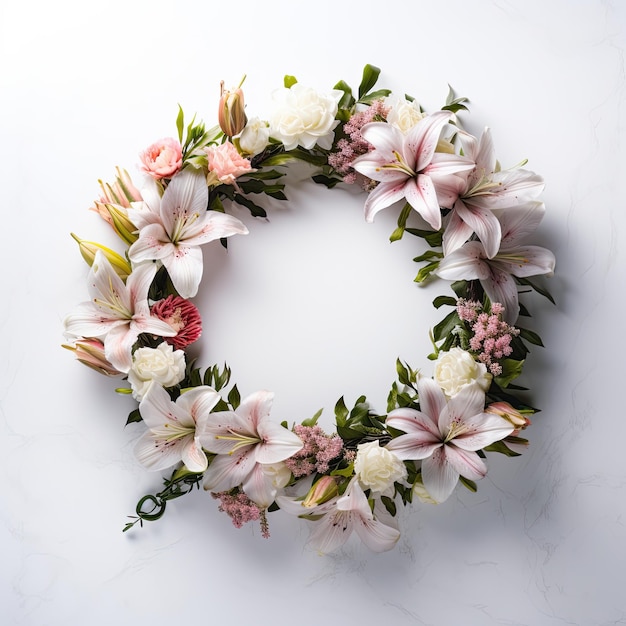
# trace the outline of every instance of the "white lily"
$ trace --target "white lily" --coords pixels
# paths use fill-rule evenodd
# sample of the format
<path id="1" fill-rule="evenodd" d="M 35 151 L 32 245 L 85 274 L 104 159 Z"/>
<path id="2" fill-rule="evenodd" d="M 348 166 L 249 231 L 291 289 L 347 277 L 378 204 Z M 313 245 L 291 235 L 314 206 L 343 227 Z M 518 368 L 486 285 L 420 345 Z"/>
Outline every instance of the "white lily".
<path id="1" fill-rule="evenodd" d="M 139 227 L 139 238 L 129 248 L 129 258 L 135 263 L 154 260 L 160 261 L 166 268 L 176 290 L 184 298 L 190 298 L 196 295 L 202 277 L 203 267 L 201 245 L 222 238 L 237 234 L 247 234 L 248 230 L 242 222 L 235 217 L 216 211 L 207 211 L 208 191 L 204 173 L 188 168 L 173 177 L 161 197 L 158 193 L 141 191 L 144 198 L 143 204 L 136 203 L 128 211 L 129 218 Z"/>
<path id="2" fill-rule="evenodd" d="M 476 385 L 467 386 L 449 400 L 433 379 L 423 377 L 418 380 L 418 393 L 421 410 L 402 408 L 391 411 L 385 420 L 388 426 L 406 433 L 392 439 L 386 447 L 403 460 L 421 460 L 421 474 L 424 487 L 433 499 L 439 502 L 445 501 L 453 491 L 461 475 L 471 480 L 483 478 L 488 470 L 477 451 L 511 434 L 514 428 L 510 422 L 497 415 L 484 412 L 485 393 Z"/>
<path id="3" fill-rule="evenodd" d="M 179 396 L 174 403 L 169 394 L 160 384 L 153 382 L 139 405 L 139 410 L 148 430 L 140 437 L 135 447 L 135 453 L 140 463 L 150 470 L 161 470 L 166 469 L 182 461 L 191 472 L 204 472 L 208 465 L 207 456 L 203 450 L 197 434 L 197 423 L 205 419 L 221 397 L 213 388 L 206 386 L 195 387 Z"/>
<path id="4" fill-rule="evenodd" d="M 316 520 L 308 542 L 322 554 L 329 553 L 341 547 L 354 531 L 368 548 L 375 552 L 383 552 L 392 549 L 401 535 L 398 529 L 385 524 L 376 518 L 365 494 L 356 477 L 350 483 L 342 496 L 337 496 L 322 504 L 311 507 L 303 505 L 304 501 L 284 496 L 277 497 L 277 504 L 288 513 Z"/>
<path id="5" fill-rule="evenodd" d="M 383 122 L 373 122 L 365 125 L 361 131 L 363 138 L 374 146 L 374 150 L 353 160 L 352 167 L 361 174 L 380 182 L 368 195 L 365 205 L 365 221 L 372 222 L 377 212 L 404 198 L 436 231 L 441 227 L 441 207 L 450 208 L 458 197 L 460 191 L 464 188 L 468 170 L 473 169 L 474 163 L 467 157 L 435 151 L 444 126 L 450 121 L 452 114 L 446 111 L 439 111 L 426 116 L 405 134 L 394 125 Z"/>
<path id="6" fill-rule="evenodd" d="M 135 268 L 124 283 L 102 252 L 98 249 L 88 277 L 88 286 L 90 301 L 81 303 L 64 321 L 65 331 L 71 336 L 99 338 L 103 339 L 105 357 L 119 372 L 128 373 L 132 364 L 132 347 L 141 333 L 147 333 L 163 337 L 171 337 L 176 335 L 176 331 L 167 323 L 151 315 L 148 300 L 148 292 L 157 268 L 152 262 Z"/>
<path id="7" fill-rule="evenodd" d="M 523 240 L 534 231 L 541 220 L 545 209 L 542 202 L 530 201 L 516 207 L 504 210 L 498 217 L 502 233 L 501 245 L 497 253 L 491 259 L 481 241 L 469 241 L 443 258 L 434 273 L 447 280 L 471 280 L 478 279 L 491 301 L 501 303 L 505 306 L 504 321 L 514 325 L 519 313 L 519 304 L 517 286 L 513 276 L 523 278 L 538 275 L 552 275 L 555 265 L 555 258 L 553 253 L 543 247 L 523 244 Z"/>
<path id="8" fill-rule="evenodd" d="M 218 492 L 228 490 L 240 485 L 248 497 L 261 507 L 270 506 L 276 493 L 276 488 L 269 473 L 264 470 L 264 466 L 282 462 L 303 448 L 303 443 L 297 435 L 284 427 L 269 420 L 269 415 L 274 393 L 266 391 L 260 391 L 250 395 L 243 400 L 236 411 L 221 411 L 213 413 L 199 425 L 198 431 L 201 443 L 206 450 L 217 455 L 212 461 L 205 475 L 204 489 Z"/>
<path id="9" fill-rule="evenodd" d="M 494 211 L 511 208 L 537 198 L 544 188 L 543 179 L 533 172 L 520 168 L 503 171 L 497 171 L 494 146 L 488 127 L 479 140 L 468 133 L 459 132 L 458 136 L 463 145 L 464 154 L 477 163 L 468 177 L 465 190 L 461 192 L 449 215 L 443 238 L 443 251 L 446 256 L 457 249 L 475 233 L 482 243 L 488 258 L 494 257 L 500 247 L 501 235 L 501 227 Z"/>

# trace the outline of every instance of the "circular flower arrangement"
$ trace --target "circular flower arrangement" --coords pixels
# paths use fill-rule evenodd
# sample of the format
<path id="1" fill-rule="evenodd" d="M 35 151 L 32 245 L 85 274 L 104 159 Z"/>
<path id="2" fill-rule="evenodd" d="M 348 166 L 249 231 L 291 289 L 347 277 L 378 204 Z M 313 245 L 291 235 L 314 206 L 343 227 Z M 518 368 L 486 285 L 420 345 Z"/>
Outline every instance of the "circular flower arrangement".
<path id="1" fill-rule="evenodd" d="M 181 108 L 176 121 L 177 138 L 162 138 L 140 153 L 141 185 L 118 167 L 113 184 L 100 183 L 102 195 L 93 207 L 121 238 L 123 253 L 74 236 L 88 265 L 89 300 L 80 304 L 64 321 L 68 345 L 79 361 L 107 376 L 123 377 L 128 384 L 117 392 L 132 394 L 139 404 L 126 420 L 146 425 L 134 448 L 138 462 L 151 471 L 169 470 L 162 491 L 142 497 L 124 530 L 161 518 L 168 502 L 202 485 L 237 527 L 258 520 L 264 537 L 269 536 L 268 513 L 280 509 L 311 522 L 310 543 L 322 553 L 339 548 L 354 531 L 372 551 L 390 550 L 398 540 L 397 505 L 416 501 L 443 503 L 459 484 L 473 491 L 487 472 L 486 453 L 520 454 L 529 443 L 521 435 L 536 410 L 519 399 L 514 381 L 521 373 L 530 345 L 542 345 L 537 334 L 518 325 L 518 316 L 529 316 L 517 294 L 533 289 L 552 300 L 548 292 L 529 278 L 553 273 L 555 260 L 550 250 L 526 243 L 543 217 L 542 178 L 522 166 L 501 170 L 488 128 L 477 138 L 462 128 L 458 114 L 467 110 L 467 101 L 451 92 L 441 110 L 427 114 L 411 96 L 394 97 L 387 89 L 375 89 L 380 71 L 368 64 L 356 94 L 344 81 L 322 94 L 289 77 L 273 94 L 274 110 L 267 120 L 248 116 L 241 87 L 221 92 L 217 126 L 209 129 L 194 119 L 186 125 Z M 194 367 L 185 350 L 201 336 L 201 316 L 191 300 L 197 293 L 203 274 L 202 245 L 249 232 L 244 224 L 227 211 L 234 204 L 246 207 L 254 218 L 267 216 L 258 198 L 286 199 L 282 179 L 295 159 L 313 166 L 312 181 L 331 188 L 340 183 L 360 185 L 366 193 L 364 211 L 366 222 L 388 206 L 399 211 L 391 242 L 411 234 L 422 248 L 416 282 L 439 279 L 450 281 L 453 294 L 436 297 L 434 307 L 453 307 L 431 331 L 433 374 L 420 373 L 398 359 L 385 413 L 376 412 L 362 396 L 350 409 L 341 397 L 335 407 L 335 432 L 326 432 L 318 423 L 319 414 L 295 424 L 270 420 L 273 393 L 261 389 L 242 398 L 227 366 Z"/>

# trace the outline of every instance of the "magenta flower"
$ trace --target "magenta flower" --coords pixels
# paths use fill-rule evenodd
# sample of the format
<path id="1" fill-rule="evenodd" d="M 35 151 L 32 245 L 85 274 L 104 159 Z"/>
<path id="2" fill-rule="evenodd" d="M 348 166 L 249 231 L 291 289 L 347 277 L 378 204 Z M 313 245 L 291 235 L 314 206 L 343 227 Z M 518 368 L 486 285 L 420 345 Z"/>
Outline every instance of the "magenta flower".
<path id="1" fill-rule="evenodd" d="M 379 183 L 369 194 L 365 204 L 365 221 L 372 222 L 377 212 L 404 198 L 436 231 L 441 227 L 441 207 L 450 208 L 458 198 L 459 193 L 465 186 L 467 172 L 474 167 L 474 162 L 467 157 L 435 151 L 443 129 L 452 117 L 452 112 L 440 111 L 422 118 L 406 135 L 393 125 L 383 122 L 373 122 L 364 126 L 361 131 L 362 137 L 374 146 L 374 150 L 356 159 L 352 164 L 355 170 Z"/>
<path id="2" fill-rule="evenodd" d="M 201 316 L 196 306 L 189 301 L 179 296 L 170 295 L 165 298 L 154 303 L 151 308 L 151 313 L 155 316 L 169 324 L 177 333 L 175 336 L 166 338 L 167 343 L 171 344 L 176 350 L 181 350 L 197 340 L 201 336 L 202 330 L 202 323 Z"/>
<path id="3" fill-rule="evenodd" d="M 484 411 L 485 394 L 477 385 L 470 385 L 462 389 L 449 400 L 432 378 L 419 378 L 418 387 L 420 411 L 409 408 L 400 408 L 389 412 L 386 422 L 388 426 L 406 433 L 392 439 L 386 447 L 403 460 L 421 460 L 421 473 L 424 486 L 432 498 L 438 502 L 444 502 L 454 490 L 460 475 L 471 480 L 483 478 L 488 470 L 477 451 L 511 434 L 514 429 L 511 423 L 499 416 Z"/>

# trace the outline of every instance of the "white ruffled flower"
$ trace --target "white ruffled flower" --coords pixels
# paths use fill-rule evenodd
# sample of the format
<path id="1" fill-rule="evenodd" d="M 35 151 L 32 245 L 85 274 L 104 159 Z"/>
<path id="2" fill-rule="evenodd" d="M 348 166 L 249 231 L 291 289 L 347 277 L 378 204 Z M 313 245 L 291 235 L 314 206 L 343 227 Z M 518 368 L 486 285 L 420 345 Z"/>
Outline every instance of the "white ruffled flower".
<path id="1" fill-rule="evenodd" d="M 238 138 L 239 142 L 239 146 L 242 152 L 248 155 L 254 156 L 260 153 L 265 149 L 269 142 L 270 130 L 267 122 L 261 120 L 256 117 L 249 120 Z"/>
<path id="2" fill-rule="evenodd" d="M 425 115 L 421 110 L 417 101 L 410 101 L 404 98 L 393 97 L 386 99 L 386 104 L 391 107 L 387 117 L 387 122 L 395 126 L 404 133 L 405 133 L 415 126 Z"/>
<path id="3" fill-rule="evenodd" d="M 450 351 L 440 353 L 434 367 L 434 380 L 449 398 L 455 396 L 461 389 L 475 383 L 484 393 L 488 390 L 491 383 L 492 377 L 483 363 L 478 363 L 470 353 L 458 347 L 454 347 Z"/>
<path id="4" fill-rule="evenodd" d="M 343 94 L 341 90 L 333 90 L 325 94 L 320 94 L 313 89 L 296 82 L 291 88 L 283 88 L 276 90 L 273 94 L 275 106 L 274 112 L 270 120 L 270 135 L 283 143 L 286 150 L 292 150 L 299 145 L 306 149 L 311 149 L 316 145 L 327 150 L 331 149 L 334 137 L 333 130 L 340 123 L 335 118 L 338 108 L 338 103 Z"/>
<path id="5" fill-rule="evenodd" d="M 407 478 L 407 471 L 403 462 L 391 451 L 379 445 L 379 440 L 358 445 L 356 458 L 354 464 L 354 471 L 360 483 L 365 489 L 369 488 L 374 492 L 387 495 L 387 492 L 392 492 L 394 482 L 401 482 Z"/>
<path id="6" fill-rule="evenodd" d="M 174 350 L 170 344 L 163 342 L 155 348 L 144 347 L 136 350 L 133 355 L 133 363 L 128 375 L 128 379 L 131 385 L 134 398 L 140 402 L 154 381 L 164 387 L 171 387 L 179 383 L 185 376 L 185 353 L 181 350 Z"/>

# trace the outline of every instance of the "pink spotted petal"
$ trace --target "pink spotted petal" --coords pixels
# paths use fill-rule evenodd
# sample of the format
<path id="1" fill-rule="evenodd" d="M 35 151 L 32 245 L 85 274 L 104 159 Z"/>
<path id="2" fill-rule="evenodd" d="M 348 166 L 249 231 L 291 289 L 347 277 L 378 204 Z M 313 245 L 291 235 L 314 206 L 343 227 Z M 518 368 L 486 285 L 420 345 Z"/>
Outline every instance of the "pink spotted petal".
<path id="1" fill-rule="evenodd" d="M 182 451 L 182 461 L 189 471 L 200 473 L 206 471 L 208 464 L 208 460 L 203 450 L 198 437 L 190 437 L 189 441 L 184 447 Z"/>
<path id="2" fill-rule="evenodd" d="M 418 174 L 416 178 L 407 179 L 404 192 L 407 201 L 431 226 L 434 230 L 439 230 L 441 226 L 441 212 L 434 184 L 429 176 L 422 174 Z"/>
<path id="3" fill-rule="evenodd" d="M 445 446 L 435 451 L 431 457 L 423 460 L 421 466 L 422 480 L 425 488 L 432 498 L 438 502 L 444 502 L 450 495 L 454 489 L 458 481 L 459 473 L 447 459 Z"/>
<path id="4" fill-rule="evenodd" d="M 242 484 L 254 468 L 254 461 L 251 449 L 236 452 L 232 455 L 225 454 L 216 456 L 211 462 L 204 476 L 204 488 L 211 491 L 218 492 L 232 489 Z"/>
<path id="5" fill-rule="evenodd" d="M 267 420 L 258 424 L 258 434 L 262 441 L 255 448 L 255 455 L 257 463 L 270 464 L 277 463 L 286 459 L 301 450 L 304 445 L 302 441 L 296 434 L 280 425 Z"/>
<path id="6" fill-rule="evenodd" d="M 467 202 L 457 201 L 454 206 L 454 211 L 458 216 L 478 237 L 483 245 L 487 257 L 492 258 L 496 255 L 500 247 L 501 239 L 501 229 L 500 222 L 491 210 L 476 206 L 469 199 Z"/>
<path id="7" fill-rule="evenodd" d="M 162 260 L 163 264 L 166 268 L 176 290 L 181 297 L 188 299 L 194 297 L 197 293 L 203 274 L 203 263 L 202 252 L 200 247 L 179 245 L 174 247 L 173 253 Z"/>
<path id="8" fill-rule="evenodd" d="M 370 223 L 373 222 L 375 215 L 381 210 L 404 198 L 405 196 L 405 184 L 407 179 L 404 178 L 398 182 L 383 182 L 378 184 L 368 195 L 364 205 L 365 217 L 366 222 Z"/>
<path id="9" fill-rule="evenodd" d="M 477 453 L 472 451 L 467 451 L 459 448 L 452 444 L 445 445 L 445 454 L 447 461 L 451 467 L 453 467 L 455 472 L 471 480 L 478 480 L 483 478 L 487 472 L 487 466 Z"/>

